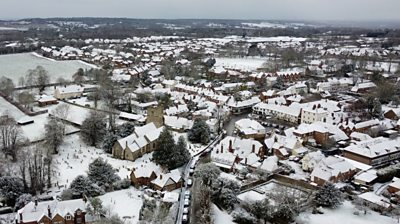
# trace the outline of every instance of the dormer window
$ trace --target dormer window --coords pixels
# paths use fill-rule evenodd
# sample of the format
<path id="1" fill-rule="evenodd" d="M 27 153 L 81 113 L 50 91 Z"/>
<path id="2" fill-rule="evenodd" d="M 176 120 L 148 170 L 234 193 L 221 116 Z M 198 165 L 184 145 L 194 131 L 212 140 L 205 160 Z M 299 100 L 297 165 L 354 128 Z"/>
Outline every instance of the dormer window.
<path id="1" fill-rule="evenodd" d="M 67 220 L 71 220 L 72 218 L 72 216 L 70 215 L 66 215 L 65 218 Z"/>

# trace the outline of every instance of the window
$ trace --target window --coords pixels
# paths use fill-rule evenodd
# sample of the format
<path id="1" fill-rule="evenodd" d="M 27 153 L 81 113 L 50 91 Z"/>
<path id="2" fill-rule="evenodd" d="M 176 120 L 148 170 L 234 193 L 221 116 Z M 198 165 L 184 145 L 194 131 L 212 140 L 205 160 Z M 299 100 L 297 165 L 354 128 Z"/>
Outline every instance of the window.
<path id="1" fill-rule="evenodd" d="M 65 218 L 67 220 L 71 220 L 72 219 L 71 215 L 66 215 Z"/>
<path id="2" fill-rule="evenodd" d="M 77 224 L 81 224 L 82 222 L 82 218 L 76 218 L 76 222 Z"/>

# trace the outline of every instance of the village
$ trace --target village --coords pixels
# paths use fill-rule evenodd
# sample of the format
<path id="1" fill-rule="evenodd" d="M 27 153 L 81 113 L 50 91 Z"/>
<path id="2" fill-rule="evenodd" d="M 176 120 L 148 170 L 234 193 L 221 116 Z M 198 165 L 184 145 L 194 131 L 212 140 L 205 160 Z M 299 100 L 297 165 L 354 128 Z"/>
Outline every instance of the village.
<path id="1" fill-rule="evenodd" d="M 81 39 L 62 37 L 70 45 L 52 45 L 38 38 L 39 47 L 34 51 L 15 54 L 0 55 L 0 148 L 0 223 L 32 224 L 91 223 L 240 223 L 336 223 L 332 217 L 339 217 L 349 223 L 396 223 L 400 215 L 400 42 L 372 35 L 370 31 L 356 35 L 342 35 L 329 31 L 307 36 L 259 36 L 246 34 L 208 37 L 150 35 L 116 39 L 91 38 Z M 23 46 L 21 42 L 0 41 L 1 47 Z M 262 24 L 242 23 L 250 30 L 260 28 Z M 20 71 L 7 64 L 17 60 Z M 79 23 L 67 23 L 80 28 L 91 29 Z M 179 25 L 162 24 L 170 30 Z M 56 23 L 60 28 L 67 24 Z"/>

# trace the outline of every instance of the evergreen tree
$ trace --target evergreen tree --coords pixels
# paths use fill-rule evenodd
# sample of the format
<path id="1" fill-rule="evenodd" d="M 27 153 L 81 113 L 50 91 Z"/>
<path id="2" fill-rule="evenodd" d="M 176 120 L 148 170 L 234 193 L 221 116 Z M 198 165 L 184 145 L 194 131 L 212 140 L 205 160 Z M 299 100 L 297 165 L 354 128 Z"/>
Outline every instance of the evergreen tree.
<path id="1" fill-rule="evenodd" d="M 93 162 L 89 164 L 88 177 L 92 182 L 97 184 L 99 186 L 103 186 L 108 187 L 113 185 L 113 183 L 120 180 L 120 178 L 116 173 L 116 172 L 112 166 L 106 161 L 101 158 L 96 158 Z"/>
<path id="2" fill-rule="evenodd" d="M 88 197 L 93 197 L 98 196 L 104 194 L 104 192 L 98 185 L 94 183 L 88 178 L 82 175 L 79 175 L 72 181 L 70 185 L 70 189 L 72 192 L 73 196 L 78 197 L 83 197 L 81 196 L 85 195 Z"/>
<path id="3" fill-rule="evenodd" d="M 112 133 L 113 132 L 108 132 L 104 137 L 102 144 L 102 147 L 106 153 L 110 153 L 112 152 L 112 148 L 117 141 L 118 140 L 118 136 Z"/>
<path id="4" fill-rule="evenodd" d="M 213 180 L 217 179 L 221 172 L 219 168 L 215 165 L 212 163 L 205 163 L 207 164 L 203 164 L 199 165 L 194 174 L 194 175 L 196 178 L 200 178 L 205 185 L 211 186 L 213 181 Z"/>
<path id="5" fill-rule="evenodd" d="M 237 182 L 224 178 L 218 178 L 217 181 L 213 182 L 212 187 L 212 201 L 216 204 L 225 209 L 231 210 L 238 201 L 237 196 L 240 192 L 240 187 Z"/>
<path id="6" fill-rule="evenodd" d="M 192 127 L 189 131 L 188 134 L 188 138 L 191 142 L 198 143 L 207 144 L 210 140 L 210 132 L 209 127 L 204 120 L 196 119 Z"/>
<path id="7" fill-rule="evenodd" d="M 131 123 L 127 122 L 123 124 L 119 126 L 118 125 L 117 131 L 117 135 L 122 138 L 126 137 L 132 134 L 135 128 L 135 126 Z"/>
<path id="8" fill-rule="evenodd" d="M 23 194 L 17 198 L 16 203 L 15 205 L 17 209 L 24 207 L 25 205 L 32 201 L 33 198 L 31 194 Z"/>
<path id="9" fill-rule="evenodd" d="M 334 208 L 342 204 L 342 195 L 339 189 L 335 188 L 335 186 L 331 183 L 326 183 L 325 185 L 320 188 L 316 194 L 314 199 L 316 204 L 319 206 L 328 207 Z"/>
<path id="10" fill-rule="evenodd" d="M 176 165 L 174 166 L 178 167 L 182 166 L 190 160 L 190 154 L 187 148 L 187 145 L 184 137 L 182 136 L 180 137 L 179 138 L 176 146 L 175 155 Z"/>
<path id="11" fill-rule="evenodd" d="M 22 179 L 17 177 L 7 176 L 2 176 L 4 177 L 0 177 L 0 196 L 4 198 L 7 204 L 13 207 L 15 203 L 17 198 L 21 196 L 24 192 L 24 187 Z"/>
<path id="12" fill-rule="evenodd" d="M 379 118 L 381 118 L 382 114 L 382 106 L 379 100 L 377 99 L 376 99 L 373 101 L 372 116 Z"/>
<path id="13" fill-rule="evenodd" d="M 171 133 L 167 128 L 164 128 L 160 135 L 156 149 L 153 154 L 153 158 L 155 161 L 157 163 L 168 168 L 169 169 L 175 166 L 175 162 L 176 152 L 175 153 L 176 147 L 175 142 Z"/>
<path id="14" fill-rule="evenodd" d="M 89 116 L 83 122 L 81 128 L 81 136 L 83 140 L 83 141 L 92 146 L 95 146 L 102 141 L 106 133 L 106 128 L 105 116 L 102 114 L 98 112 L 92 111 Z"/>

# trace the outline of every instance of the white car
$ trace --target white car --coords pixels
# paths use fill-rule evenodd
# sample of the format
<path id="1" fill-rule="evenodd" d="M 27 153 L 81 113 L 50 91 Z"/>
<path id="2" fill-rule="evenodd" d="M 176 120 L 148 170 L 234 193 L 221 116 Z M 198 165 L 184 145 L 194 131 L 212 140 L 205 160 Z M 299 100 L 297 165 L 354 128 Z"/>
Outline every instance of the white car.
<path id="1" fill-rule="evenodd" d="M 189 210 L 188 206 L 187 208 L 186 206 L 183 210 L 183 214 L 188 214 Z"/>
<path id="2" fill-rule="evenodd" d="M 183 215 L 182 222 L 183 223 L 187 223 L 188 221 L 188 217 L 185 213 L 185 215 Z"/>
<path id="3" fill-rule="evenodd" d="M 188 207 L 190 203 L 190 198 L 189 200 L 188 198 L 184 200 L 184 207 Z"/>
<path id="4" fill-rule="evenodd" d="M 191 192 L 188 190 L 186 190 L 184 194 L 184 198 L 186 199 L 190 199 Z"/>
<path id="5" fill-rule="evenodd" d="M 189 178 L 187 182 L 187 184 L 188 186 L 192 186 L 193 182 L 191 178 Z"/>

